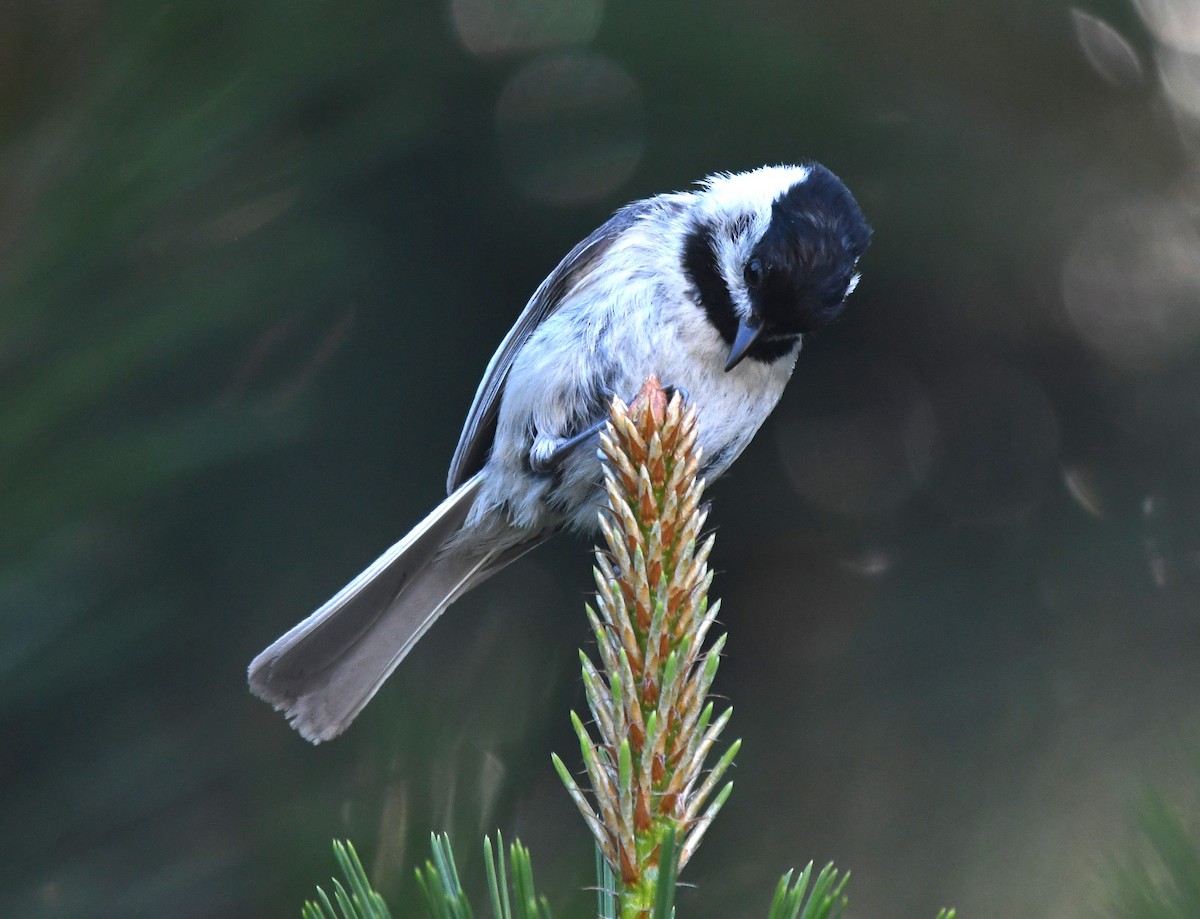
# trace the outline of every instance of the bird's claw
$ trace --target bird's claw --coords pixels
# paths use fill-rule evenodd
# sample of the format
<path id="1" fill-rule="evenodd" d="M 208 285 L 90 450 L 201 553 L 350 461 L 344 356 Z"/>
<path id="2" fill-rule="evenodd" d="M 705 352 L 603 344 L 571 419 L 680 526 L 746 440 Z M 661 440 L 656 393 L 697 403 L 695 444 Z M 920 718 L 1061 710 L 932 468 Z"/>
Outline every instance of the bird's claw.
<path id="1" fill-rule="evenodd" d="M 668 398 L 668 403 L 677 393 L 684 403 L 690 402 L 690 395 L 687 389 L 681 386 L 677 386 L 668 384 L 661 387 Z"/>
<path id="2" fill-rule="evenodd" d="M 571 452 L 590 440 L 604 428 L 608 419 L 605 417 L 576 434 L 565 438 L 538 437 L 534 441 L 528 455 L 529 468 L 536 474 L 541 475 L 553 473 Z M 685 403 L 690 401 L 689 392 L 683 387 L 667 385 L 662 387 L 669 400 L 678 394 Z"/>

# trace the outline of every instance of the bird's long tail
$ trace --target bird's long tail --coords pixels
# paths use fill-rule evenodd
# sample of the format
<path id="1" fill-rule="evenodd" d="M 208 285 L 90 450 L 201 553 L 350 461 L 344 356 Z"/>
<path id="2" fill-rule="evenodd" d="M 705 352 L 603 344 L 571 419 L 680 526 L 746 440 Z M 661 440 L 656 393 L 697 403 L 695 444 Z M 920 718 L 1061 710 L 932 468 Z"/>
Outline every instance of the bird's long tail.
<path id="1" fill-rule="evenodd" d="M 251 691 L 283 712 L 302 736 L 314 743 L 332 739 L 344 731 L 421 637 L 454 600 L 541 540 L 536 538 L 518 550 L 478 552 L 446 545 L 462 526 L 480 488 L 479 474 L 456 490 L 405 537 L 319 609 L 273 643 L 250 663 L 248 674 Z"/>

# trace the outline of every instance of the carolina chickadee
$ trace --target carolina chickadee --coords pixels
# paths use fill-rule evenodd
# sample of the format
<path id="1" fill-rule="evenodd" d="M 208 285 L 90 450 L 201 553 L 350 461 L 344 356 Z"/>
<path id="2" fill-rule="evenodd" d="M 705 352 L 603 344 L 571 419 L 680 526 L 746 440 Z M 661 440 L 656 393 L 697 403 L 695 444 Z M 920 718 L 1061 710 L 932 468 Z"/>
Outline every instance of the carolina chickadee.
<path id="1" fill-rule="evenodd" d="M 779 400 L 800 352 L 802 335 L 836 319 L 859 278 L 856 268 L 872 234 L 854 198 L 841 181 L 820 164 L 764 167 L 746 173 L 711 175 L 694 191 L 661 195 L 627 205 L 574 248 L 542 283 L 488 364 L 448 471 L 448 499 L 327 603 L 261 653 L 248 667 L 251 691 L 283 712 L 302 736 L 315 743 L 335 737 L 348 726 L 428 628 L 453 601 L 564 527 L 594 531 L 602 493 L 595 439 L 614 393 L 631 399 L 651 373 L 684 393 L 697 409 L 704 476 L 713 480 L 737 458 Z"/>

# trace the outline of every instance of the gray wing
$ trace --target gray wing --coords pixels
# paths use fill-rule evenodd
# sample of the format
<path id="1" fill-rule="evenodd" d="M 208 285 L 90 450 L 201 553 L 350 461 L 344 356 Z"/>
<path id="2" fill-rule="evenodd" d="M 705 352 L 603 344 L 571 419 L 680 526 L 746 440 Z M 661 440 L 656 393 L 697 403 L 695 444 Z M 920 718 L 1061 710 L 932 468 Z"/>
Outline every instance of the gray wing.
<path id="1" fill-rule="evenodd" d="M 500 402 L 506 378 L 516 356 L 535 330 L 561 303 L 604 255 L 619 236 L 643 215 L 656 207 L 654 198 L 625 206 L 571 250 L 538 288 L 490 361 L 478 388 L 449 469 L 447 489 L 450 494 L 482 468 L 487 459 L 494 438 Z"/>

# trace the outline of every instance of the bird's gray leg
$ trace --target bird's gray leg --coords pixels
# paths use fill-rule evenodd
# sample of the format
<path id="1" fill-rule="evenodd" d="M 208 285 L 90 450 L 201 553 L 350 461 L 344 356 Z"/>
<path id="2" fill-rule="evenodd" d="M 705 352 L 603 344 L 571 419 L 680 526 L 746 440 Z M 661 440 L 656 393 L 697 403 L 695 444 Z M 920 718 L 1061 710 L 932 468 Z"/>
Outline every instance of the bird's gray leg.
<path id="1" fill-rule="evenodd" d="M 570 453 L 596 436 L 607 423 L 607 418 L 604 418 L 576 434 L 566 438 L 538 437 L 534 442 L 529 454 L 529 466 L 535 473 L 542 474 L 553 472 Z"/>
<path id="2" fill-rule="evenodd" d="M 566 438 L 536 437 L 529 453 L 529 464 L 532 471 L 538 474 L 552 473 L 573 451 L 593 439 L 607 424 L 607 416 L 603 418 L 576 434 Z M 681 387 L 663 386 L 669 400 L 677 391 L 685 402 L 689 400 L 687 390 Z"/>

